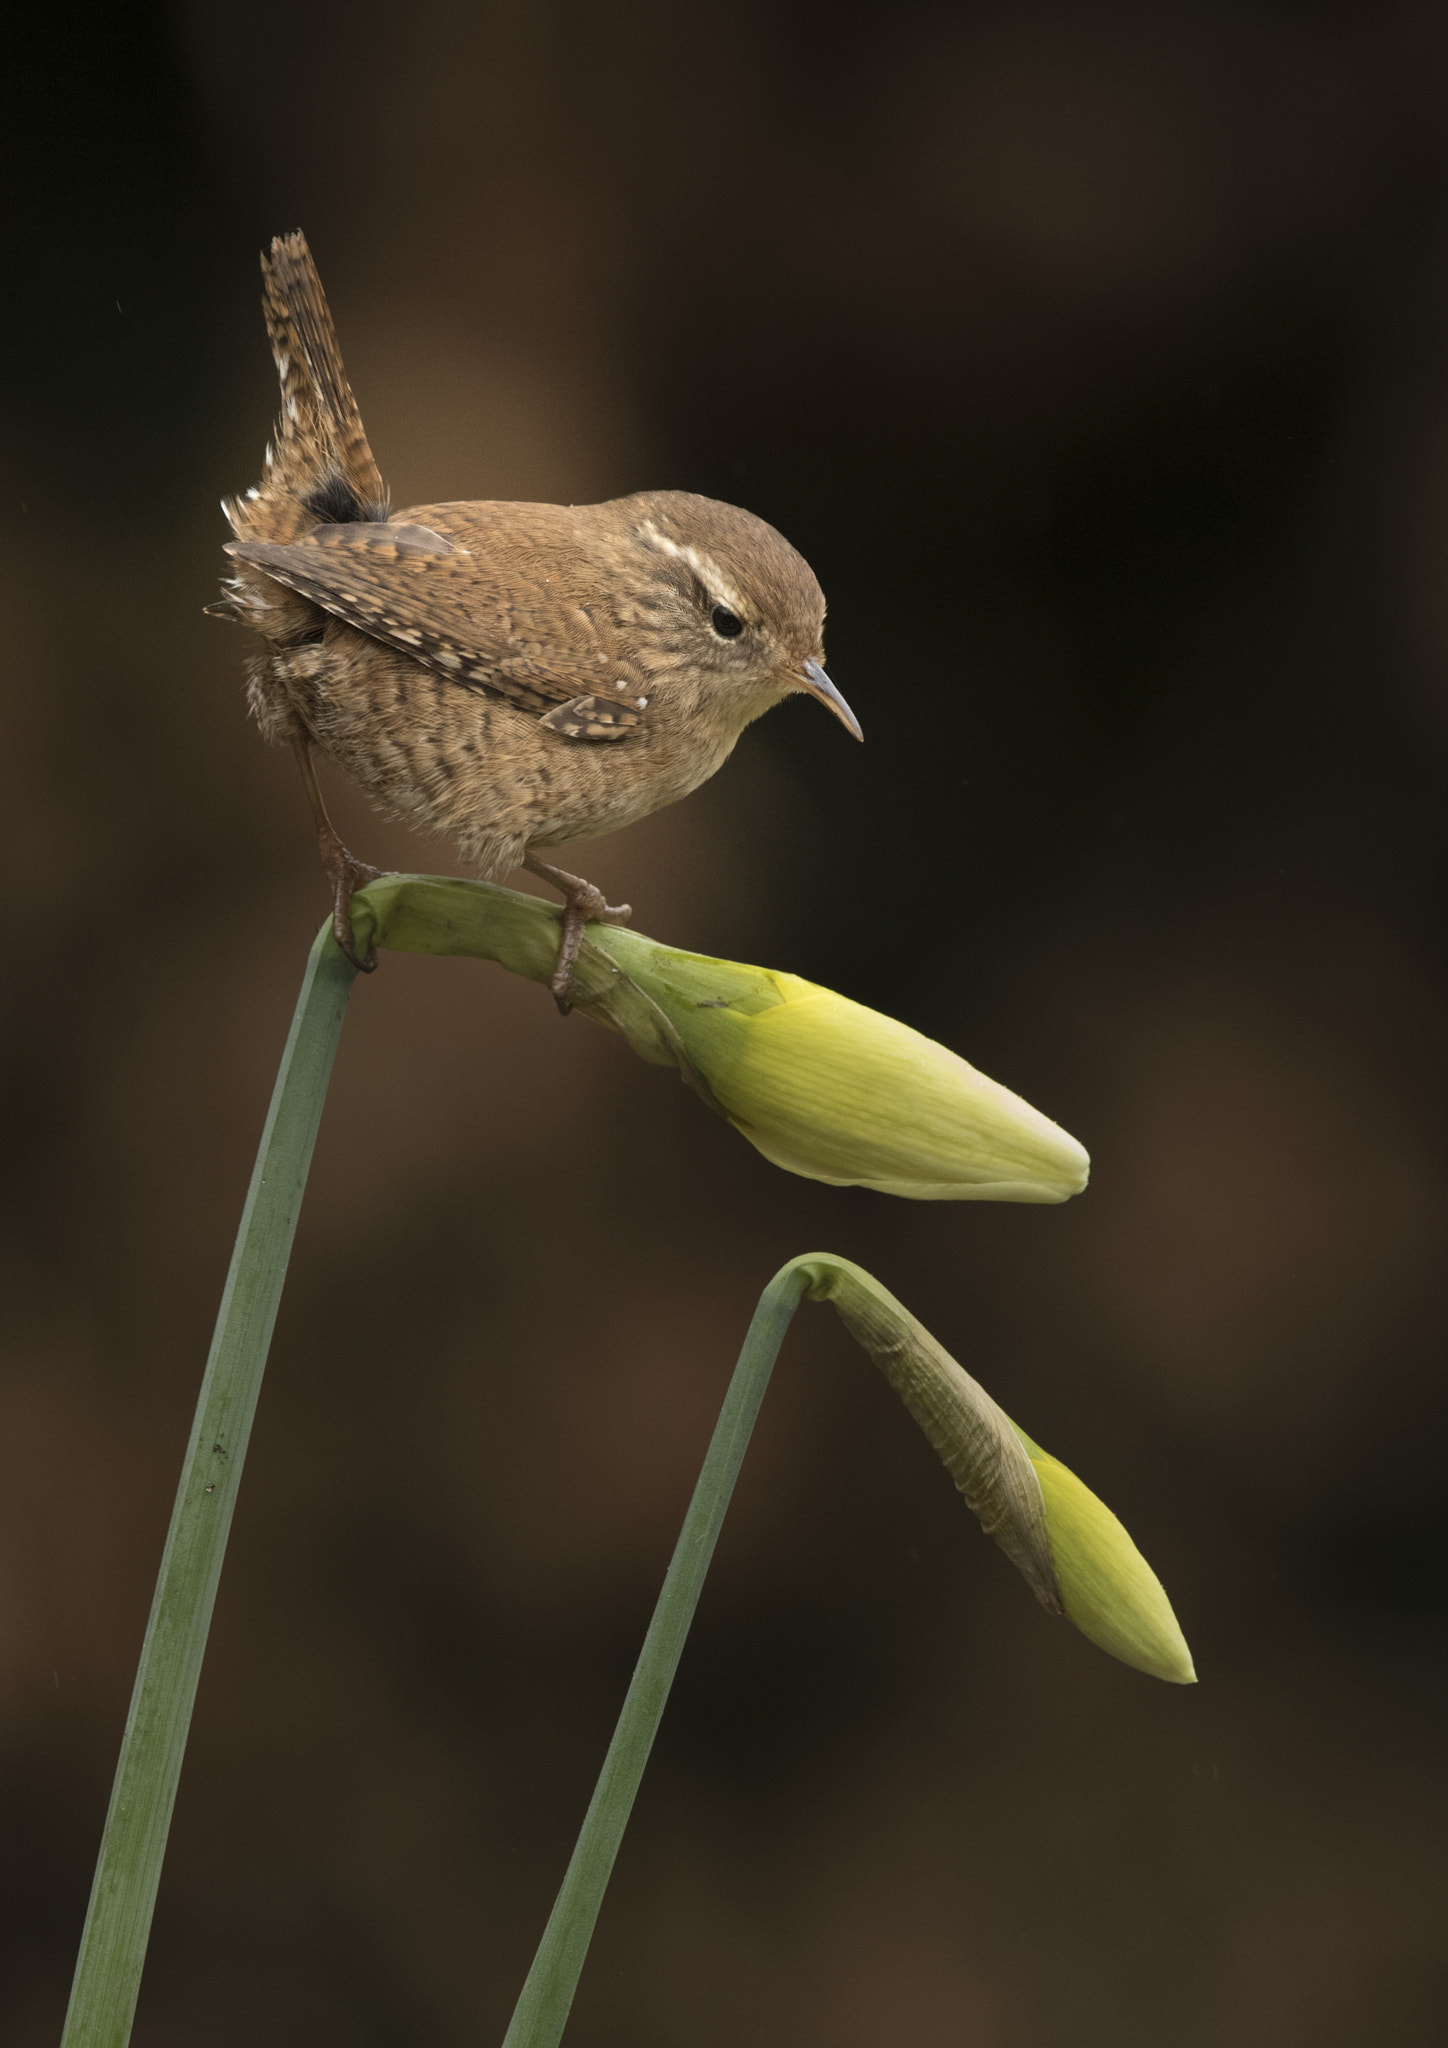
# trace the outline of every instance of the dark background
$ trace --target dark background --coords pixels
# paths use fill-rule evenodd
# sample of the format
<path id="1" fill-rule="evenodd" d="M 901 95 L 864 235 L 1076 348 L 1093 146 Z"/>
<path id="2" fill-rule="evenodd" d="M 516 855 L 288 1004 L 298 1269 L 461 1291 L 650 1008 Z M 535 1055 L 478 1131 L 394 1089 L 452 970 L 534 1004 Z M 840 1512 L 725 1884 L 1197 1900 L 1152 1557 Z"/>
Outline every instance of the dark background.
<path id="1" fill-rule="evenodd" d="M 568 2039 L 580 2048 L 1344 2048 L 1441 2040 L 1444 1888 L 1445 781 L 1448 765 L 1448 16 L 1432 5 L 517 4 L 35 10 L 8 79 L 3 417 L 5 1215 L 0 1402 L 0 2043 L 56 2041 L 137 1650 L 217 1297 L 305 950 L 326 905 L 297 776 L 245 723 L 240 631 L 202 616 L 221 566 L 219 496 L 254 481 L 276 400 L 258 306 L 257 249 L 300 223 L 316 249 L 374 447 L 399 505 L 457 495 L 584 500 L 664 484 L 740 500 L 783 528 L 830 595 L 829 666 L 866 726 L 863 749 L 803 699 L 772 715 L 701 794 L 579 859 L 657 937 L 810 975 L 932 1032 L 1063 1122 L 1094 1154 L 1092 1190 L 1064 1210 L 911 1204 L 786 1177 L 620 1044 L 490 968 L 390 955 L 353 999 L 245 1479 L 162 1890 L 136 2042 L 419 2048 L 499 2040 L 565 1860 L 757 1290 L 790 1254 L 823 1246 L 864 1262 L 1125 1519 L 1170 1589 L 1202 1677 L 1184 1692 L 1120 1668 L 1038 1611 L 833 1317 L 806 1309 L 787 1345 L 590 1959 Z M 331 778 L 345 836 L 384 866 L 449 865 Z"/>

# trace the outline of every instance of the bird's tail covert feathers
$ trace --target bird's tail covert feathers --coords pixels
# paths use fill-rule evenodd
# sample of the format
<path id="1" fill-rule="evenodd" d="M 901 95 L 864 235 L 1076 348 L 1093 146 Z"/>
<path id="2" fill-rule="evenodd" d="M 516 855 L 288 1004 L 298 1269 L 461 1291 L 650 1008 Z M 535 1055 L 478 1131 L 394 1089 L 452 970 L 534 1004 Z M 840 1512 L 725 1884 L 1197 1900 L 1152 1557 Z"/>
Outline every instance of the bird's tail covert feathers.
<path id="1" fill-rule="evenodd" d="M 225 506 L 228 519 L 240 539 L 289 541 L 323 523 L 386 520 L 390 507 L 344 368 L 329 308 L 305 237 L 300 231 L 273 239 L 269 256 L 262 256 L 265 316 L 281 387 L 281 410 L 274 440 L 267 451 L 262 483 Z"/>

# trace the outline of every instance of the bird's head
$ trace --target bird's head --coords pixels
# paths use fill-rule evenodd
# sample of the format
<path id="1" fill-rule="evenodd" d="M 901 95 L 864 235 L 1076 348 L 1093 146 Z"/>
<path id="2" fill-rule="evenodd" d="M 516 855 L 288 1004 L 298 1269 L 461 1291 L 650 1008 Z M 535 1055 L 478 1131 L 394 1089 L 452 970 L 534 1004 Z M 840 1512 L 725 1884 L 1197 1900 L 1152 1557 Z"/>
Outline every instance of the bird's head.
<path id="1" fill-rule="evenodd" d="M 621 623 L 633 655 L 660 694 L 685 713 L 716 720 L 736 733 L 788 694 L 807 692 L 828 707 L 857 740 L 863 737 L 858 721 L 824 670 L 825 597 L 808 563 L 772 526 L 745 510 L 692 494 L 661 491 L 618 502 L 630 541 L 629 602 Z"/>

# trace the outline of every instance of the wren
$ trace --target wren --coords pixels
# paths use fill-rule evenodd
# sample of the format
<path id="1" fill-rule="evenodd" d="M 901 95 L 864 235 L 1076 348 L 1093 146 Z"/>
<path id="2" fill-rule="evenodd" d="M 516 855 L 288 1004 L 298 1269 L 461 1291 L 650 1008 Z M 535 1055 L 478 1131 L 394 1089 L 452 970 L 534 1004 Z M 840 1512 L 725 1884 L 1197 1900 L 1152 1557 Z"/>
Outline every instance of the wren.
<path id="1" fill-rule="evenodd" d="M 774 528 L 745 510 L 685 492 L 649 491 L 591 506 L 457 500 L 393 513 L 341 361 L 331 316 L 304 235 L 277 237 L 263 263 L 265 316 L 281 387 L 282 410 L 260 483 L 223 506 L 235 537 L 222 607 L 257 634 L 262 648 L 249 659 L 249 705 L 264 735 L 294 748 L 317 827 L 338 944 L 358 968 L 349 899 L 379 872 L 351 855 L 330 823 L 316 775 L 314 748 L 332 758 L 389 814 L 452 836 L 463 861 L 490 880 L 524 866 L 563 893 L 566 914 L 552 991 L 564 1011 L 586 921 L 626 921 L 630 906 L 608 906 L 598 888 L 539 859 L 540 851 L 613 831 L 684 797 L 720 768 L 748 724 L 792 692 L 812 693 L 859 739 L 861 727 L 823 668 L 824 595 L 807 563 Z"/>

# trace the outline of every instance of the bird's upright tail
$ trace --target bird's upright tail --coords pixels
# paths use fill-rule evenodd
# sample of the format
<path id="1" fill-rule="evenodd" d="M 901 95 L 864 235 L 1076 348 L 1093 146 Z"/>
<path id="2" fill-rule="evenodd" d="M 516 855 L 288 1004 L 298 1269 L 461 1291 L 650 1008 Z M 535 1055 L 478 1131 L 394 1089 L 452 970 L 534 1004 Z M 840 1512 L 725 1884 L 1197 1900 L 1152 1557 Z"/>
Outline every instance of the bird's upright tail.
<path id="1" fill-rule="evenodd" d="M 300 231 L 273 239 L 270 255 L 262 258 L 265 315 L 281 387 L 282 405 L 274 440 L 267 449 L 262 482 L 223 506 L 238 539 L 287 542 L 323 523 L 386 520 L 390 507 L 342 362 L 331 314 L 305 237 Z"/>

